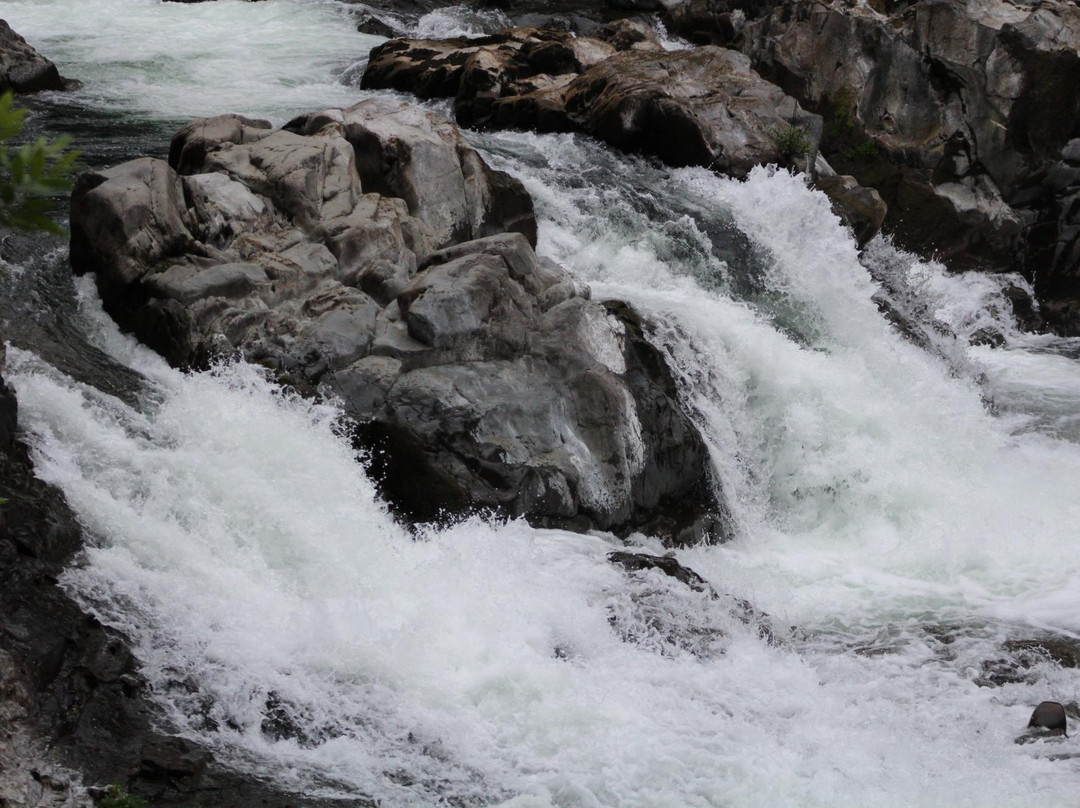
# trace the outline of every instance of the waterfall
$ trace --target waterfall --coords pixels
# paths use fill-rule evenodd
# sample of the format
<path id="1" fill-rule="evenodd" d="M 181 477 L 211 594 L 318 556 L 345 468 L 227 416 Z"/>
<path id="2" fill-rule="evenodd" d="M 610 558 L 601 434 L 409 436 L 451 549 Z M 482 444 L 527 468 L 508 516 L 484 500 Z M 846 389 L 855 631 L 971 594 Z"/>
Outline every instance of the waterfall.
<path id="1" fill-rule="evenodd" d="M 153 693 L 175 730 L 212 748 L 231 765 L 315 796 L 370 795 L 389 805 L 618 806 L 1027 806 L 1072 800 L 1076 759 L 1052 761 L 1044 748 L 1012 743 L 1036 702 L 1080 698 L 1075 672 L 1043 661 L 1021 680 L 991 689 L 977 683 L 1008 641 L 1048 631 L 1080 638 L 1080 559 L 1074 550 L 1080 476 L 1077 342 L 1021 333 L 1009 320 L 1001 278 L 955 275 L 877 241 L 862 257 L 823 197 L 786 172 L 758 168 L 743 182 L 695 169 L 665 169 L 573 135 L 470 134 L 489 162 L 520 177 L 537 203 L 540 251 L 591 285 L 595 297 L 625 299 L 645 315 L 649 335 L 675 370 L 681 399 L 707 440 L 737 528 L 731 543 L 677 552 L 717 590 L 768 612 L 773 643 L 718 601 L 659 575 L 630 577 L 605 559 L 622 541 L 479 517 L 413 536 L 394 522 L 366 475 L 335 404 L 300 399 L 243 363 L 183 375 L 115 329 L 86 280 L 75 287 L 84 339 L 147 379 L 137 400 L 122 400 L 63 374 L 27 347 L 9 349 L 8 366 L 39 475 L 62 488 L 87 532 L 89 547 L 61 582 L 88 611 L 128 635 Z M 375 38 L 355 33 L 346 5 L 318 0 L 160 4 L 154 0 L 6 0 L 7 20 L 87 86 L 63 102 L 109 121 L 132 155 L 163 147 L 177 119 L 232 110 L 281 122 L 306 109 L 349 103 L 361 94 L 348 80 Z M 883 318 L 872 299 L 886 271 L 917 310 L 953 329 L 934 352 L 912 345 Z M 991 320 L 1007 334 L 1005 349 L 971 348 L 963 338 Z M 636 534 L 629 547 L 662 554 L 658 540 Z M 1072 738 L 1053 750 L 1075 754 Z"/>

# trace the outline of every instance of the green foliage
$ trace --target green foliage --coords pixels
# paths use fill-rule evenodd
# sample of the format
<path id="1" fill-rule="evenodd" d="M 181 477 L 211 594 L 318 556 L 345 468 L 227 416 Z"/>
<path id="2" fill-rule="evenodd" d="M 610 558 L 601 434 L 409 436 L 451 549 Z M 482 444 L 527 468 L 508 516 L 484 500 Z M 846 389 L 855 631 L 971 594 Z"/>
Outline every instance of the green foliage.
<path id="1" fill-rule="evenodd" d="M 105 791 L 104 795 L 95 800 L 96 808 L 147 808 L 147 801 L 129 794 L 126 791 L 123 787 L 114 784 L 108 787 Z"/>
<path id="2" fill-rule="evenodd" d="M 790 160 L 807 155 L 814 148 L 814 143 L 802 126 L 792 123 L 782 129 L 769 131 L 779 155 L 785 160 Z"/>
<path id="3" fill-rule="evenodd" d="M 26 230 L 40 230 L 63 235 L 63 230 L 49 215 L 53 197 L 71 188 L 71 175 L 74 171 L 78 153 L 67 150 L 70 141 L 66 137 L 51 141 L 41 138 L 18 146 L 8 142 L 22 133 L 25 111 L 13 107 L 13 95 L 9 92 L 0 97 L 0 224 Z"/>
<path id="4" fill-rule="evenodd" d="M 845 136 L 854 133 L 856 122 L 854 113 L 855 103 L 852 92 L 848 87 L 842 87 L 831 98 L 828 107 L 828 119 L 835 136 Z"/>
<path id="5" fill-rule="evenodd" d="M 868 138 L 853 146 L 844 150 L 842 153 L 843 158 L 851 161 L 872 162 L 883 154 L 878 144 L 873 140 Z"/>

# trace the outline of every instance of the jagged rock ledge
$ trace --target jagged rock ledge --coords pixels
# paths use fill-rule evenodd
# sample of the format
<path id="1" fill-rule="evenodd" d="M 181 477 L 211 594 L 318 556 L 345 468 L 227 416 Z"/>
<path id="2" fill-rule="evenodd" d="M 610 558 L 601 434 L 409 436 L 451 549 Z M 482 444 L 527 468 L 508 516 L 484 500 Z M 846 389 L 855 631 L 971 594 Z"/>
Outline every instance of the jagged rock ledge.
<path id="1" fill-rule="evenodd" d="M 821 151 L 837 169 L 876 189 L 890 206 L 884 227 L 904 249 L 945 259 L 951 269 L 1018 270 L 1035 286 L 1046 317 L 1061 334 L 1080 334 L 1080 99 L 1073 86 L 1080 71 L 1080 5 L 1062 0 L 1027 3 L 1004 0 L 874 0 L 868 3 L 815 0 L 680 0 L 665 13 L 670 29 L 696 42 L 729 45 L 748 55 L 757 71 L 826 119 Z"/>
<path id="2" fill-rule="evenodd" d="M 699 45 L 690 51 L 664 52 L 639 22 L 617 21 L 583 35 L 520 28 L 473 40 L 393 40 L 374 48 L 363 85 L 454 98 L 458 118 L 466 125 L 588 132 L 619 148 L 653 154 L 674 165 L 706 165 L 737 177 L 753 164 L 796 162 L 776 148 L 775 134 L 796 122 L 824 160 L 800 165 L 829 196 L 863 245 L 882 225 L 905 250 L 946 260 L 951 268 L 1019 272 L 1034 283 L 1048 321 L 1062 334 L 1080 334 L 1080 106 L 1072 86 L 1080 69 L 1080 8 L 1065 0 L 1029 4 L 1000 0 L 928 0 L 860 3 L 832 0 L 672 0 L 644 5 L 661 11 L 669 30 Z"/>
<path id="3" fill-rule="evenodd" d="M 438 40 L 393 39 L 373 49 L 361 83 L 365 88 L 410 91 L 422 97 L 453 97 L 458 121 L 466 126 L 585 132 L 625 151 L 649 154 L 673 166 L 703 166 L 731 176 L 743 177 L 755 166 L 770 163 L 797 167 L 811 174 L 854 230 L 861 245 L 877 233 L 886 209 L 876 192 L 860 187 L 851 176 L 838 176 L 824 160 L 815 160 L 823 120 L 755 71 L 748 57 L 736 50 L 710 46 L 678 51 L 666 51 L 646 24 L 624 18 L 596 29 L 591 35 L 516 27 L 488 37 Z"/>
<path id="4" fill-rule="evenodd" d="M 120 323 L 179 366 L 197 366 L 217 355 L 244 355 L 300 389 L 335 394 L 342 402 L 384 494 L 402 517 L 423 522 L 480 510 L 525 517 L 537 525 L 627 532 L 642 528 L 677 544 L 723 537 L 722 512 L 703 439 L 679 405 L 674 381 L 639 316 L 621 301 L 598 301 L 565 270 L 533 252 L 536 228 L 530 199 L 519 182 L 488 167 L 452 124 L 410 106 L 372 99 L 351 107 L 306 114 L 277 131 L 264 122 L 228 116 L 193 122 L 175 135 L 167 162 L 145 158 L 81 176 L 72 197 L 71 260 L 76 272 L 94 272 L 106 308 Z"/>

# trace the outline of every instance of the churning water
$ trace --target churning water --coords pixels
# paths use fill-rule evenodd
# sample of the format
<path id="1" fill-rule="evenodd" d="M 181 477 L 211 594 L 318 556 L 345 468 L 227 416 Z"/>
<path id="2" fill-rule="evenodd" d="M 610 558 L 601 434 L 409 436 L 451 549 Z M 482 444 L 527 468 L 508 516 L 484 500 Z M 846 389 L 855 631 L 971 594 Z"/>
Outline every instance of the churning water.
<path id="1" fill-rule="evenodd" d="M 358 463 L 334 407 L 292 397 L 243 364 L 184 376 L 118 333 L 101 312 L 89 283 L 78 286 L 85 337 L 150 380 L 139 407 L 75 382 L 26 350 L 10 350 L 8 364 L 41 476 L 62 487 L 89 533 L 90 548 L 64 582 L 87 608 L 131 637 L 147 677 L 175 729 L 216 749 L 225 760 L 313 795 L 368 794 L 388 805 L 621 806 L 1037 806 L 1075 803 L 1077 743 L 1014 745 L 1035 703 L 1080 698 L 1077 673 L 1043 659 L 1001 687 L 979 687 L 1011 639 L 1080 635 L 1079 370 L 1071 342 L 1023 334 L 1009 321 L 1000 278 L 954 275 L 878 243 L 861 257 L 823 199 L 796 177 L 759 168 L 744 183 L 622 157 L 581 137 L 516 134 L 476 136 L 489 159 L 525 181 L 541 216 L 540 249 L 592 284 L 594 295 L 626 298 L 642 311 L 680 381 L 681 396 L 709 441 L 738 530 L 732 543 L 678 552 L 718 589 L 772 614 L 773 645 L 731 614 L 729 599 L 711 600 L 659 575 L 631 578 L 605 561 L 616 540 L 473 519 L 414 539 L 392 521 Z M 160 124 L 162 141 L 178 117 L 236 111 L 283 120 L 306 109 L 353 102 L 360 94 L 347 80 L 375 40 L 355 33 L 344 5 L 296 0 L 171 4 L 148 0 L 4 0 L 9 22 L 85 84 L 74 103 Z M 902 288 L 919 309 L 963 336 L 991 323 L 1006 335 L 1006 349 L 970 349 L 949 337 L 932 354 L 903 340 L 877 312 L 871 272 Z M 630 544 L 659 553 L 656 541 L 641 535 Z"/>

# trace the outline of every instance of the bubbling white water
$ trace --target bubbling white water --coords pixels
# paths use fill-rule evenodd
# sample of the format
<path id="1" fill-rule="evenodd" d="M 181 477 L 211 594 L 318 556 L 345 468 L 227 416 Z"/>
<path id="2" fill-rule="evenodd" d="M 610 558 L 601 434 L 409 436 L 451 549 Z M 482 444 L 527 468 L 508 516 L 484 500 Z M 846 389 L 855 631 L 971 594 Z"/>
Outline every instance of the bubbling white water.
<path id="1" fill-rule="evenodd" d="M 40 475 L 61 486 L 93 538 L 84 564 L 68 572 L 66 583 L 92 612 L 132 637 L 148 678 L 176 726 L 222 751 L 227 759 L 310 793 L 332 795 L 362 791 L 398 805 L 431 805 L 437 798 L 501 799 L 514 806 L 1028 805 L 1033 796 L 1053 801 L 1068 792 L 1049 762 L 1023 754 L 1009 740 L 1026 715 L 1025 693 L 1003 697 L 977 688 L 929 640 L 903 643 L 882 657 L 839 653 L 834 642 L 774 648 L 730 616 L 724 606 L 657 574 L 631 581 L 605 561 L 608 540 L 472 520 L 414 541 L 390 522 L 335 424 L 334 410 L 281 395 L 243 365 L 186 377 L 159 367 L 159 405 L 141 413 L 60 377 L 27 355 L 13 350 L 11 364 Z M 294 737 L 278 738 L 265 720 L 274 707 L 285 711 Z M 690 554 L 699 568 L 728 567 L 713 549 Z M 832 612 L 858 619 L 848 602 Z"/>
<path id="2" fill-rule="evenodd" d="M 574 138 L 550 139 L 521 135 L 530 163 L 503 156 L 503 167 L 517 170 L 537 200 L 543 220 L 541 248 L 592 283 L 597 293 L 627 299 L 647 312 L 683 381 L 684 394 L 709 434 L 743 534 L 734 547 L 751 549 L 732 576 L 772 567 L 779 580 L 761 580 L 777 597 L 755 591 L 759 604 L 801 623 L 836 620 L 838 612 L 892 619 L 932 608 L 955 620 L 975 612 L 1024 621 L 1028 605 L 1032 624 L 1080 632 L 1079 566 L 1068 563 L 1078 505 L 1068 492 L 1080 478 L 1080 449 L 1036 434 L 1021 437 L 985 410 L 976 382 L 908 343 L 890 328 L 871 299 L 876 288 L 825 198 L 788 173 L 756 169 L 744 183 L 692 168 L 665 174 L 690 211 L 711 203 L 731 217 L 764 253 L 764 285 L 781 299 L 748 305 L 730 299 L 724 283 L 711 292 L 701 289 L 699 278 L 730 273 L 708 250 L 705 238 L 688 239 L 685 232 L 700 230 L 692 220 L 654 224 L 620 187 L 651 170 L 629 160 L 623 172 L 605 171 L 606 185 L 574 187 L 561 179 L 568 165 L 586 165 L 600 158 L 598 147 Z M 1059 358 L 1057 384 L 1075 386 L 1079 373 L 1075 362 Z M 688 259 L 679 262 L 670 242 L 696 245 Z M 733 563 L 727 552 L 706 554 L 723 559 L 715 571 Z M 544 161 L 534 155 L 545 144 L 550 153 Z M 1052 601 L 1062 607 L 1051 616 L 1045 606 Z"/>
<path id="3" fill-rule="evenodd" d="M 129 635 L 155 695 L 176 729 L 218 750 L 223 760 L 314 795 L 370 794 L 388 805 L 625 806 L 1024 806 L 1070 803 L 1076 772 L 1072 738 L 1054 746 L 1012 744 L 1035 702 L 1078 699 L 1076 673 L 1047 662 L 999 689 L 974 684 L 1005 639 L 1040 629 L 1080 635 L 1080 562 L 1074 554 L 1080 450 L 1049 430 L 988 414 L 974 377 L 906 343 L 886 325 L 869 298 L 876 288 L 825 201 L 793 176 L 760 170 L 742 184 L 695 170 L 669 171 L 612 153 L 580 137 L 507 134 L 477 139 L 492 161 L 520 176 L 538 203 L 542 250 L 592 284 L 596 295 L 626 298 L 645 314 L 679 381 L 681 396 L 708 440 L 739 530 L 733 543 L 678 553 L 719 589 L 771 611 L 781 644 L 770 645 L 716 602 L 658 574 L 628 576 L 605 559 L 617 541 L 476 519 L 412 538 L 392 521 L 354 455 L 334 407 L 288 396 L 244 364 L 183 376 L 115 330 L 87 284 L 79 288 L 93 341 L 150 379 L 146 404 L 138 409 L 79 385 L 25 352 L 10 351 L 9 367 L 40 476 L 60 486 L 91 536 L 85 558 L 65 576 L 65 585 L 92 612 Z M 355 94 L 334 79 L 368 43 L 333 4 L 284 0 L 177 5 L 140 0 L 7 0 L 4 15 L 71 74 L 89 81 L 78 102 L 160 118 L 235 111 L 281 120 L 304 109 L 351 102 Z M 1075 362 L 1062 354 L 975 351 L 992 385 L 1033 357 L 1047 357 L 1018 384 L 1017 405 L 1044 394 L 1066 411 L 1078 377 Z M 895 254 L 925 276 L 924 294 L 959 331 L 974 325 L 995 293 Z M 1013 330 L 1005 335 L 1020 348 L 1052 347 Z M 630 545 L 660 553 L 657 541 L 639 535 Z"/>
<path id="4" fill-rule="evenodd" d="M 358 33 L 346 6 L 324 0 L 222 0 L 195 4 L 140 0 L 5 0 L 2 13 L 12 27 L 56 63 L 63 75 L 83 81 L 83 88 L 63 98 L 101 109 L 159 119 L 180 120 L 229 112 L 267 118 L 280 125 L 298 113 L 329 106 L 348 106 L 360 99 L 357 89 L 341 82 L 342 74 L 351 74 L 380 38 Z"/>

